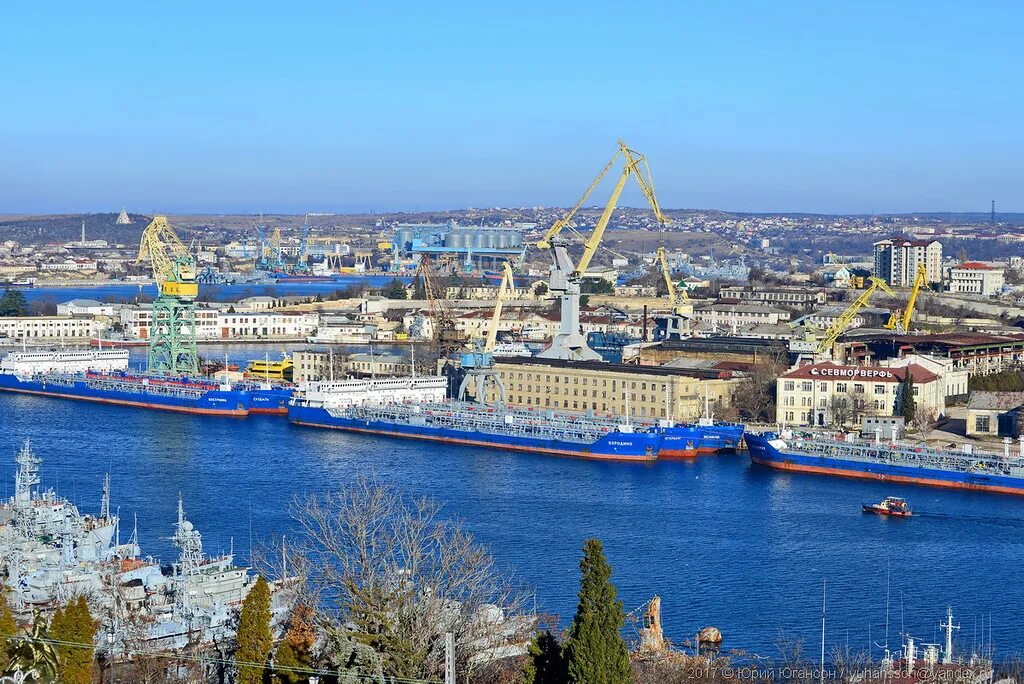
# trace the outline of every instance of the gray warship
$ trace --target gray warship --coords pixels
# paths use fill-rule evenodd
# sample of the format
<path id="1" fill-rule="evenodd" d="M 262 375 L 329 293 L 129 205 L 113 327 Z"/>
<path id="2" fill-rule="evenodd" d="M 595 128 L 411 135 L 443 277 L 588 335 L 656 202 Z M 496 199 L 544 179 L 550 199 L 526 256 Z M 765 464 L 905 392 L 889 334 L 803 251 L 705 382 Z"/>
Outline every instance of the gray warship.
<path id="1" fill-rule="evenodd" d="M 40 459 L 27 440 L 16 456 L 15 494 L 0 506 L 0 572 L 10 591 L 9 599 L 17 616 L 28 620 L 34 612 L 48 613 L 75 597 L 84 596 L 101 627 L 96 640 L 128 647 L 166 651 L 224 643 L 234 638 L 235 614 L 257 578 L 246 567 L 235 565 L 233 553 L 211 557 L 204 553 L 201 534 L 185 516 L 183 501 L 179 494 L 177 519 L 171 540 L 180 553 L 176 561 L 167 567 L 151 557 L 141 557 L 136 522 L 126 543 L 121 543 L 121 517 L 110 510 L 110 475 L 105 476 L 99 515 L 82 514 L 76 505 L 50 489 L 40 487 Z M 275 621 L 280 621 L 287 609 L 286 582 L 271 582 Z"/>

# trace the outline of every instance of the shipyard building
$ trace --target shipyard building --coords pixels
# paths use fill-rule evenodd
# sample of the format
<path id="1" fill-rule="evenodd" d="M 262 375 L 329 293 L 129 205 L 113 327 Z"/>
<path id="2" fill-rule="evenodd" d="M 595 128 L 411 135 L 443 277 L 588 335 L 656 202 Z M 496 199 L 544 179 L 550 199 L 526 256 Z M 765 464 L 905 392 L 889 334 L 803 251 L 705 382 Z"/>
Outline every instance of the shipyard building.
<path id="1" fill-rule="evenodd" d="M 506 389 L 508 403 L 515 406 L 579 411 L 610 412 L 642 418 L 672 418 L 676 420 L 692 420 L 704 414 L 706 401 L 712 413 L 719 415 L 731 406 L 731 397 L 742 378 L 729 371 L 713 369 L 682 369 L 663 367 L 642 367 L 593 361 L 577 361 L 516 357 L 495 360 L 495 368 Z"/>

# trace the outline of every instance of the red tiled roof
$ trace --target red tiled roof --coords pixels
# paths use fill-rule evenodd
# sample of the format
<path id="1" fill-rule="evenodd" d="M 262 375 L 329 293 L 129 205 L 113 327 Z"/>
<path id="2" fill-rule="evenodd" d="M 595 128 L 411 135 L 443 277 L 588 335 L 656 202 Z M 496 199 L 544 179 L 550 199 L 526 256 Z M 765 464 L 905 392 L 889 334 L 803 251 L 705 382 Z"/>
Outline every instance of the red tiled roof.
<path id="1" fill-rule="evenodd" d="M 822 380 L 860 380 L 882 382 L 902 382 L 906 380 L 906 374 L 909 369 L 915 382 L 927 383 L 938 379 L 937 375 L 917 364 L 911 364 L 906 367 L 892 368 L 873 366 L 846 366 L 829 362 L 804 365 L 782 374 L 783 378 Z"/>
<path id="2" fill-rule="evenodd" d="M 962 262 L 958 268 L 966 269 L 981 270 L 992 270 L 992 267 L 986 264 L 979 262 Z"/>

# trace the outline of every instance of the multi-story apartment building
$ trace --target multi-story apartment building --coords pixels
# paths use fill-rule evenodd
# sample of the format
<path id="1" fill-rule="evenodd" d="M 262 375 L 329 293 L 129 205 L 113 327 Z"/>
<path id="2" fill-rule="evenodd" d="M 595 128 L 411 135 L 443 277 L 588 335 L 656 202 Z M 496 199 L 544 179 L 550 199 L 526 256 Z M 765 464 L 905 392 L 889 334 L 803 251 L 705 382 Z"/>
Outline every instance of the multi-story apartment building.
<path id="1" fill-rule="evenodd" d="M 942 244 L 936 240 L 915 240 L 899 237 L 893 237 L 874 243 L 874 253 L 875 275 L 891 286 L 898 287 L 912 287 L 917 274 L 918 265 L 924 265 L 928 284 L 942 282 Z"/>
<path id="2" fill-rule="evenodd" d="M 948 269 L 947 290 L 954 293 L 976 294 L 986 296 L 993 296 L 1002 288 L 1005 282 L 1005 278 L 1003 269 L 978 262 L 965 262 Z"/>

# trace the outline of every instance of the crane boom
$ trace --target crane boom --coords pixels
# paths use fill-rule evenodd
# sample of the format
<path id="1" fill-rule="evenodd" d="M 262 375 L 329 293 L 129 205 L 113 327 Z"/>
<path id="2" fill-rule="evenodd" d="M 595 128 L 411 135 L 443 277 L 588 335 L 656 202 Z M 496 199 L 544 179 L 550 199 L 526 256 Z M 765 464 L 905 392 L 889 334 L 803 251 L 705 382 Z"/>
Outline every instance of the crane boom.
<path id="1" fill-rule="evenodd" d="M 148 369 L 151 373 L 177 375 L 196 375 L 199 370 L 196 334 L 195 298 L 198 294 L 197 274 L 194 259 L 175 232 L 171 229 L 166 216 L 155 216 L 142 233 L 137 262 L 149 261 L 158 285 L 158 296 L 153 304 L 149 338 Z"/>
<path id="2" fill-rule="evenodd" d="M 661 268 L 668 293 L 673 305 L 673 313 L 680 314 L 677 309 L 686 307 L 680 303 L 689 301 L 689 297 L 685 288 L 678 287 L 672 279 L 670 270 L 667 263 L 666 251 L 664 247 L 659 247 L 656 252 L 659 263 Z"/>
<path id="3" fill-rule="evenodd" d="M 500 325 L 500 319 L 503 307 L 503 303 L 508 296 L 509 291 L 514 288 L 513 274 L 510 263 L 506 260 L 503 264 L 503 275 L 488 332 L 485 345 L 483 351 L 488 354 L 493 352 L 496 342 L 498 332 Z"/>
<path id="4" fill-rule="evenodd" d="M 579 308 L 582 278 L 596 253 L 623 190 L 630 176 L 634 176 L 660 224 L 667 221 L 656 198 L 653 183 L 645 157 L 619 140 L 617 151 L 565 217 L 556 221 L 537 244 L 538 248 L 550 250 L 552 261 L 548 290 L 559 298 L 561 315 L 560 327 L 549 346 L 539 354 L 539 358 L 549 358 L 573 360 L 600 360 L 601 356 L 588 347 L 580 329 L 579 320 Z M 624 159 L 624 166 L 607 203 L 590 235 L 585 241 L 582 254 L 577 263 L 573 263 L 568 251 L 568 241 L 559 238 L 590 195 L 620 157 Z"/>
<path id="5" fill-rule="evenodd" d="M 871 286 L 863 291 L 857 299 L 847 307 L 825 332 L 817 348 L 818 353 L 822 354 L 830 352 L 837 339 L 847 330 L 855 317 L 869 302 L 874 293 L 879 289 L 895 297 L 895 292 L 882 280 L 873 276 L 870 279 Z"/>
<path id="6" fill-rule="evenodd" d="M 889 320 L 884 327 L 888 329 L 894 329 L 901 333 L 905 333 L 909 331 L 914 310 L 919 293 L 922 287 L 926 284 L 927 276 L 927 271 L 924 264 L 919 264 L 917 270 L 915 279 L 905 307 L 902 312 L 893 312 Z"/>
<path id="7" fill-rule="evenodd" d="M 137 262 L 149 261 L 161 294 L 183 297 L 195 297 L 198 293 L 195 264 L 193 257 L 175 232 L 171 229 L 166 216 L 155 216 L 143 231 L 141 238 Z"/>

